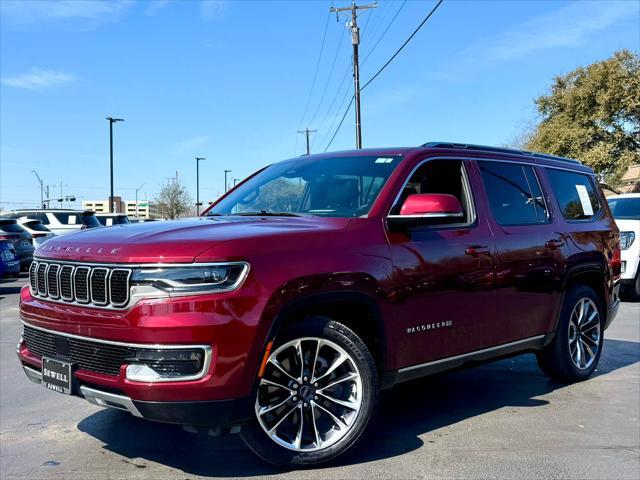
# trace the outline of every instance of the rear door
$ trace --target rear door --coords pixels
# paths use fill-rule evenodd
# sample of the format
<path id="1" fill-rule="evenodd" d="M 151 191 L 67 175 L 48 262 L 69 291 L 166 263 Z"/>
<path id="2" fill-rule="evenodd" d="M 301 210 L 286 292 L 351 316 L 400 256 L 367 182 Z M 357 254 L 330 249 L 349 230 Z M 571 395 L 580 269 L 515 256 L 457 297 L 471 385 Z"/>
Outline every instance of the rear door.
<path id="1" fill-rule="evenodd" d="M 549 198 L 543 192 L 540 179 L 542 172 L 534 165 L 501 161 L 479 161 L 478 166 L 489 210 L 489 220 L 495 239 L 497 252 L 495 316 L 499 318 L 499 342 L 504 343 L 545 334 L 553 322 L 560 298 L 559 287 L 563 272 L 566 238 L 561 228 L 551 215 Z"/>

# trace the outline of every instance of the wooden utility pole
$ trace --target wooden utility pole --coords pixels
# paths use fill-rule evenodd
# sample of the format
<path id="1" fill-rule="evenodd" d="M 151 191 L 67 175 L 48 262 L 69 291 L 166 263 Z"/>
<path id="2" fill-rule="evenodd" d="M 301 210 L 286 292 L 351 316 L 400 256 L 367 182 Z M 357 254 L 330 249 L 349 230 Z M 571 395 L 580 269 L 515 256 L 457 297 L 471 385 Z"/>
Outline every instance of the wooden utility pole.
<path id="1" fill-rule="evenodd" d="M 359 61 L 358 54 L 360 39 L 359 28 L 357 24 L 357 11 L 375 8 L 377 7 L 377 2 L 365 5 L 356 5 L 355 0 L 353 0 L 351 7 L 343 7 L 339 8 L 331 7 L 329 12 L 335 12 L 338 19 L 341 12 L 350 12 L 350 21 L 347 25 L 351 32 L 353 51 L 353 65 L 354 87 L 355 111 L 356 135 L 356 148 L 361 150 L 362 146 L 361 115 L 360 88 L 359 69 Z"/>
<path id="2" fill-rule="evenodd" d="M 306 138 L 306 155 L 310 155 L 310 134 L 313 133 L 317 132 L 317 130 L 311 130 L 308 128 L 304 129 L 306 130 L 298 130 L 297 133 L 301 134 L 305 134 Z"/>

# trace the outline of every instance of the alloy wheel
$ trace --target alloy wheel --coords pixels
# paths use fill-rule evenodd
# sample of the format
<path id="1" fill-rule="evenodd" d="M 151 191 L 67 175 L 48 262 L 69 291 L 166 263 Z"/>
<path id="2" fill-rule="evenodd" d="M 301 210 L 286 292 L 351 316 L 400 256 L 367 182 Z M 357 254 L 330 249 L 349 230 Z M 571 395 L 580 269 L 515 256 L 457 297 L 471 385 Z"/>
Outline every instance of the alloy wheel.
<path id="1" fill-rule="evenodd" d="M 593 300 L 584 296 L 576 304 L 570 316 L 568 338 L 570 355 L 573 363 L 579 370 L 585 370 L 589 368 L 596 358 L 600 347 L 601 325 L 600 317 L 597 306 Z"/>
<path id="2" fill-rule="evenodd" d="M 290 450 L 301 452 L 309 452 L 327 448 L 344 438 L 356 421 L 362 402 L 363 391 L 361 375 L 354 360 L 342 347 L 327 339 L 314 337 L 304 337 L 287 342 L 270 354 L 260 382 L 255 407 L 256 417 L 264 432 L 277 444 Z"/>

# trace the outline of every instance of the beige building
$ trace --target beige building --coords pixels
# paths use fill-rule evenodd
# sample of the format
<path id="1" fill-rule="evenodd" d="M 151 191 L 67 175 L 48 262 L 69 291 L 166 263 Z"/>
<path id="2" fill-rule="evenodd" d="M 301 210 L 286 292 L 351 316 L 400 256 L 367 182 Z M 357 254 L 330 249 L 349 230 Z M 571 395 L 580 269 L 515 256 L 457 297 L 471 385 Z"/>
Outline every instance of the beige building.
<path id="1" fill-rule="evenodd" d="M 152 219 L 159 218 L 160 216 L 155 204 L 147 200 L 138 200 L 136 205 L 136 200 L 123 200 L 119 197 L 114 197 L 114 202 L 117 208 L 118 213 L 125 213 L 130 217 L 136 217 L 146 219 Z M 91 210 L 97 213 L 109 213 L 109 202 L 106 198 L 105 200 L 83 200 L 82 204 L 84 210 Z"/>

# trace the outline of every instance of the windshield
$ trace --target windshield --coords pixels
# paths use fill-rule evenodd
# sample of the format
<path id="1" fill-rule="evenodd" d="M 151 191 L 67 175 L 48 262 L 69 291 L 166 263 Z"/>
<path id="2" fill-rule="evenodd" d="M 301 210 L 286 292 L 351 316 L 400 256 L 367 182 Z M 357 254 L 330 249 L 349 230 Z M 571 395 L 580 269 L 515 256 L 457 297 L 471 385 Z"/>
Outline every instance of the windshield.
<path id="1" fill-rule="evenodd" d="M 614 218 L 621 219 L 640 220 L 640 197 L 632 197 L 628 198 L 613 198 L 607 199 Z"/>
<path id="2" fill-rule="evenodd" d="M 355 217 L 367 214 L 381 189 L 402 157 L 397 155 L 383 157 L 369 156 L 335 157 L 316 159 L 303 157 L 271 165 L 243 184 L 212 208 L 207 215 L 312 215 L 332 217 Z"/>

